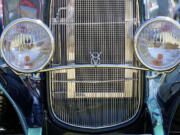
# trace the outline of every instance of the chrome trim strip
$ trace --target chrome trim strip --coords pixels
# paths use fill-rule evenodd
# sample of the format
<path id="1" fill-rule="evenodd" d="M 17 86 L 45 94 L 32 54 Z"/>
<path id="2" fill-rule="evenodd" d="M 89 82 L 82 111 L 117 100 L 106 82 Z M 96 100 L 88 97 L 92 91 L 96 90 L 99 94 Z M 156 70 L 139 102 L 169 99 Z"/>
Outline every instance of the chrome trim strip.
<path id="1" fill-rule="evenodd" d="M 98 68 L 102 67 L 111 68 L 121 68 L 130 69 L 139 70 L 143 70 L 148 71 L 149 69 L 141 67 L 137 67 L 128 65 L 116 64 L 100 64 L 96 65 L 88 64 L 78 64 L 76 65 L 69 65 L 61 66 L 53 67 L 41 70 L 38 72 L 46 72 L 58 70 L 68 69 L 81 68 L 91 68 L 89 67 L 94 68 Z"/>
<path id="2" fill-rule="evenodd" d="M 134 25 L 135 24 L 140 23 L 138 21 L 134 19 L 135 20 L 127 20 L 120 22 L 97 22 L 87 23 L 89 22 L 85 23 L 81 23 L 69 22 L 59 22 L 54 19 L 52 19 L 52 25 L 94 25 L 109 24 L 125 24 L 129 22 L 131 23 L 132 21 Z"/>
<path id="3" fill-rule="evenodd" d="M 135 79 L 131 78 L 125 78 L 125 79 L 111 80 L 97 81 L 92 80 L 84 81 L 70 80 L 66 80 L 68 81 L 62 80 L 59 81 L 55 80 L 51 82 L 55 83 L 58 82 L 56 83 L 60 82 L 65 83 L 69 82 L 82 83 L 94 83 L 92 84 L 100 83 L 104 83 L 115 82 L 128 81 L 138 80 L 138 78 L 133 78 Z"/>
<path id="4" fill-rule="evenodd" d="M 8 68 L 8 65 L 5 63 L 1 64 L 0 65 L 0 69 L 3 69 Z"/>

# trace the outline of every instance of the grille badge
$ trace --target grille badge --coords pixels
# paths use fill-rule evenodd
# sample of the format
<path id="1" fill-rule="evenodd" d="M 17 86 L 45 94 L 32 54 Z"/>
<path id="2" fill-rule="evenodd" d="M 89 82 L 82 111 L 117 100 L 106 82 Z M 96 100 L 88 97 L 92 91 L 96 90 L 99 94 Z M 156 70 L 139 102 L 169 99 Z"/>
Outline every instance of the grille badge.
<path id="1" fill-rule="evenodd" d="M 101 61 L 100 57 L 102 53 L 100 52 L 90 52 L 91 58 L 91 64 L 98 65 L 96 64 L 100 64 L 100 59 Z"/>

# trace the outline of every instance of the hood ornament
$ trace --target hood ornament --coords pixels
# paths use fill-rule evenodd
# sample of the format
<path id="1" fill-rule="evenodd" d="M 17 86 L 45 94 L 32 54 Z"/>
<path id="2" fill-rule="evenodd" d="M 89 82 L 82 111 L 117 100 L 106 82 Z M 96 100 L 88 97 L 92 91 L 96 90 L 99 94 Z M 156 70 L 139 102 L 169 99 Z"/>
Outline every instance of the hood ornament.
<path id="1" fill-rule="evenodd" d="M 100 59 L 101 61 L 100 57 L 102 53 L 100 52 L 90 52 L 91 60 L 91 64 L 95 64 L 94 65 L 100 64 Z"/>

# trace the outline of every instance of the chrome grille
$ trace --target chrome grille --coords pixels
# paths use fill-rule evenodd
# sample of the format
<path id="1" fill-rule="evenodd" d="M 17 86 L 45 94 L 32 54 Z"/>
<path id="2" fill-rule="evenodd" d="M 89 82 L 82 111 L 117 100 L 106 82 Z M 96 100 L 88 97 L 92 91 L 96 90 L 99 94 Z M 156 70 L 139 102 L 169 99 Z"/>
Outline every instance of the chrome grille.
<path id="1" fill-rule="evenodd" d="M 91 62 L 86 60 L 91 59 L 90 54 L 92 52 L 101 52 L 101 63 L 103 64 L 107 63 L 112 64 L 123 64 L 125 59 L 124 60 L 125 44 L 125 39 L 124 41 L 125 35 L 122 33 L 126 33 L 124 31 L 124 24 L 100 24 L 102 25 L 96 24 L 98 25 L 88 26 L 77 26 L 76 29 L 77 29 L 75 35 L 79 35 L 75 41 L 76 46 L 75 47 L 75 59 L 76 63 L 81 64 L 87 64 Z"/>
<path id="2" fill-rule="evenodd" d="M 52 66 L 62 65 L 87 64 L 113 64 L 134 65 L 138 65 L 138 63 L 134 57 L 132 39 L 135 30 L 138 25 L 138 0 L 52 0 L 51 5 L 51 10 L 50 27 L 54 35 L 56 44 L 55 54 L 52 62 Z M 95 129 L 114 126 L 122 124 L 134 118 L 139 110 L 141 96 L 139 83 L 141 83 L 141 72 L 137 70 L 111 67 L 79 67 L 52 71 L 49 74 L 51 108 L 55 118 L 61 122 L 69 125 L 77 127 Z"/>

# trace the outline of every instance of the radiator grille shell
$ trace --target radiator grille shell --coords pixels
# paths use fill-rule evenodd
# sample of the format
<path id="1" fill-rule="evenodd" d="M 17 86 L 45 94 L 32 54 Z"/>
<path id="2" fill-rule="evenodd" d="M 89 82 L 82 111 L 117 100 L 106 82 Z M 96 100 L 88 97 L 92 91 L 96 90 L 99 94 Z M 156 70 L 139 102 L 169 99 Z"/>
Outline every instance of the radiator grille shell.
<path id="1" fill-rule="evenodd" d="M 52 0 L 51 5 L 51 10 L 50 27 L 54 35 L 56 45 L 55 54 L 51 66 L 65 65 L 70 66 L 76 64 L 80 65 L 87 64 L 91 65 L 102 64 L 120 64 L 125 65 L 138 66 L 139 64 L 134 56 L 132 40 L 135 30 L 138 26 L 138 13 L 137 9 L 138 5 L 138 1 L 134 0 Z M 55 119 L 61 123 L 74 127 L 90 129 L 100 129 L 124 124 L 134 119 L 140 110 L 141 102 L 141 80 L 141 71 L 138 70 L 112 67 L 79 67 L 52 71 L 48 73 L 50 102 L 51 111 Z"/>

